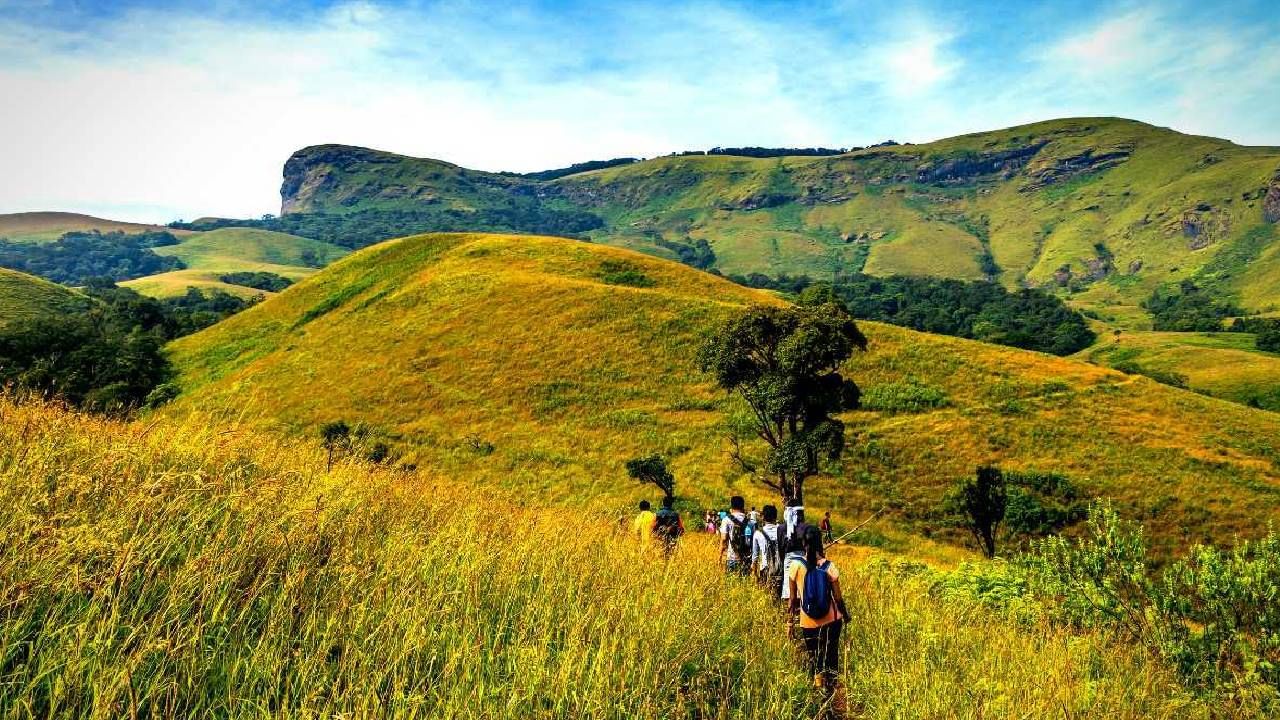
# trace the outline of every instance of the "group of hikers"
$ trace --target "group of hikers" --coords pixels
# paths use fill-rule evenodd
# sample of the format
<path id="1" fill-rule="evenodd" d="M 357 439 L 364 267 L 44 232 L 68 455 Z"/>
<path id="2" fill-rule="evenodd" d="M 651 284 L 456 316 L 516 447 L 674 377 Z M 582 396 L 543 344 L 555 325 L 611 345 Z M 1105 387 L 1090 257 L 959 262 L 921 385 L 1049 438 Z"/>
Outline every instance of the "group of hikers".
<path id="1" fill-rule="evenodd" d="M 728 573 L 753 578 L 787 610 L 789 636 L 799 632 L 816 687 L 828 692 L 836 691 L 839 666 L 839 642 L 843 621 L 847 617 L 837 568 L 826 556 L 826 548 L 833 543 L 830 514 L 826 512 L 818 525 L 806 524 L 803 506 L 786 506 L 781 519 L 776 506 L 766 505 L 760 513 L 754 507 L 748 512 L 742 496 L 733 496 L 728 511 L 711 511 L 703 514 L 703 530 L 717 534 L 720 559 Z M 648 501 L 640 502 L 640 511 L 633 522 L 633 530 L 642 545 L 658 544 L 667 554 L 674 550 L 685 529 L 679 514 L 673 509 L 674 498 L 663 498 L 661 510 L 653 512 Z"/>

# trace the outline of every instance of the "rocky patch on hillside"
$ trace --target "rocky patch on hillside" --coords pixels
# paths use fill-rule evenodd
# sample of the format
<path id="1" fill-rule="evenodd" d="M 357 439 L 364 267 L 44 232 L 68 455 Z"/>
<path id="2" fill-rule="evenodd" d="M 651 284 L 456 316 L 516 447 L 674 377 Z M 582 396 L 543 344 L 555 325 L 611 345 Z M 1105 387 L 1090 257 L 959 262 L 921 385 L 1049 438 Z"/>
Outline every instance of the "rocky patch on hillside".
<path id="1" fill-rule="evenodd" d="M 1127 161 L 1133 152 L 1133 145 L 1120 145 L 1115 147 L 1095 150 L 1091 149 L 1065 157 L 1050 157 L 1041 162 L 1029 164 L 1027 173 L 1028 181 L 1020 188 L 1020 192 L 1030 192 L 1042 189 L 1048 186 L 1061 184 L 1078 177 L 1099 172 L 1113 168 Z"/>
<path id="2" fill-rule="evenodd" d="M 1263 202 L 1263 209 L 1264 217 L 1267 222 L 1275 223 L 1280 222 L 1280 171 L 1278 171 L 1272 181 Z"/>

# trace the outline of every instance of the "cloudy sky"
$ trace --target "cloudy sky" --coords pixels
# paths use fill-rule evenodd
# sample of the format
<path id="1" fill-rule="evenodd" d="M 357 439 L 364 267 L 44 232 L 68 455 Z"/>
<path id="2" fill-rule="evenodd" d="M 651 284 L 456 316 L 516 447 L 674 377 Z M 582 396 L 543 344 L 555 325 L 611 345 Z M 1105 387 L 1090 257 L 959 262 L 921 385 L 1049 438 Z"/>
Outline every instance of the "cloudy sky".
<path id="1" fill-rule="evenodd" d="M 649 156 L 718 145 L 851 146 L 891 139 L 919 142 L 962 133 L 1069 115 L 1116 115 L 1244 143 L 1280 145 L 1280 19 L 1269 0 L 1200 2 L 970 1 L 705 2 L 686 4 L 631 2 L 284 2 L 264 11 L 258 3 L 0 1 L 0 212 L 57 209 L 154 222 L 208 215 L 243 217 L 277 211 L 281 165 L 292 151 L 312 143 L 347 143 L 442 159 L 478 169 L 528 171 L 623 155 Z"/>

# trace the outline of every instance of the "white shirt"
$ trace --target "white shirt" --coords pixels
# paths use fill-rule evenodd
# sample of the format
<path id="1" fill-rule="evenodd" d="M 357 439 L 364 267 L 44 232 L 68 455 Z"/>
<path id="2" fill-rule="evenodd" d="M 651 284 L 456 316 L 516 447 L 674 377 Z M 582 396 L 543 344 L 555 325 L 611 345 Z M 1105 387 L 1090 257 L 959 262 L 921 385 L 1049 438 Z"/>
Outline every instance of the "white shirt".
<path id="1" fill-rule="evenodd" d="M 730 537 L 733 530 L 734 523 L 732 518 L 735 517 L 745 525 L 746 519 L 745 514 L 739 511 L 733 511 L 721 522 L 719 531 L 722 541 Z M 731 542 L 726 547 L 726 561 L 734 561 L 738 560 L 736 553 Z M 745 526 L 742 532 L 746 532 Z"/>
<path id="2" fill-rule="evenodd" d="M 804 506 L 793 506 L 784 508 L 784 520 L 788 529 L 787 536 L 793 536 L 798 523 L 798 514 L 804 511 Z"/>
<path id="3" fill-rule="evenodd" d="M 763 573 L 774 559 L 768 551 L 768 545 L 770 541 L 777 544 L 778 525 L 774 523 L 767 523 L 753 535 L 752 560 L 752 565 Z"/>
<path id="4" fill-rule="evenodd" d="M 791 566 L 796 562 L 804 563 L 805 559 L 805 555 L 797 551 L 792 551 L 785 556 L 784 561 L 783 575 L 784 579 L 781 591 L 781 598 L 785 600 L 790 599 L 790 582 L 786 580 L 790 575 Z"/>

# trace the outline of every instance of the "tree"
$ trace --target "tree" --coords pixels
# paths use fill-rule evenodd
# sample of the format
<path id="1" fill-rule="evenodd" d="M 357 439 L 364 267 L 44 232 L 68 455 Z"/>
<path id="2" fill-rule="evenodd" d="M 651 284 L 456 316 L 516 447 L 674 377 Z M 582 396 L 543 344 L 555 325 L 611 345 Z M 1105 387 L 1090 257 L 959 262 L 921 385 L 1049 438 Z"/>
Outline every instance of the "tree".
<path id="1" fill-rule="evenodd" d="M 734 456 L 741 466 L 779 493 L 784 505 L 802 505 L 804 480 L 818 473 L 821 459 L 837 460 L 844 451 L 844 424 L 832 415 L 859 407 L 860 390 L 853 381 L 842 376 L 838 370 L 855 350 L 866 350 L 867 341 L 846 309 L 834 302 L 796 307 L 752 307 L 707 338 L 699 354 L 702 371 L 712 374 L 720 388 L 740 395 L 751 410 L 750 430 L 769 447 L 764 462 L 759 465 L 745 459 L 737 432 L 732 437 Z"/>
<path id="2" fill-rule="evenodd" d="M 953 490 L 948 503 L 952 512 L 959 514 L 987 557 L 994 558 L 996 551 L 996 533 L 1005 516 L 1008 502 L 1006 482 L 1003 474 L 997 467 L 979 467 L 974 478 L 959 481 Z"/>
<path id="3" fill-rule="evenodd" d="M 327 451 L 327 461 L 326 472 L 331 472 L 335 450 L 349 446 L 351 438 L 351 430 L 348 424 L 342 419 L 324 424 L 320 432 L 323 445 Z"/>
<path id="4" fill-rule="evenodd" d="M 674 497 L 674 477 L 668 469 L 664 458 L 659 453 L 632 459 L 626 462 L 626 468 L 630 477 L 639 481 L 643 484 L 653 484 L 663 492 L 665 497 Z"/>

